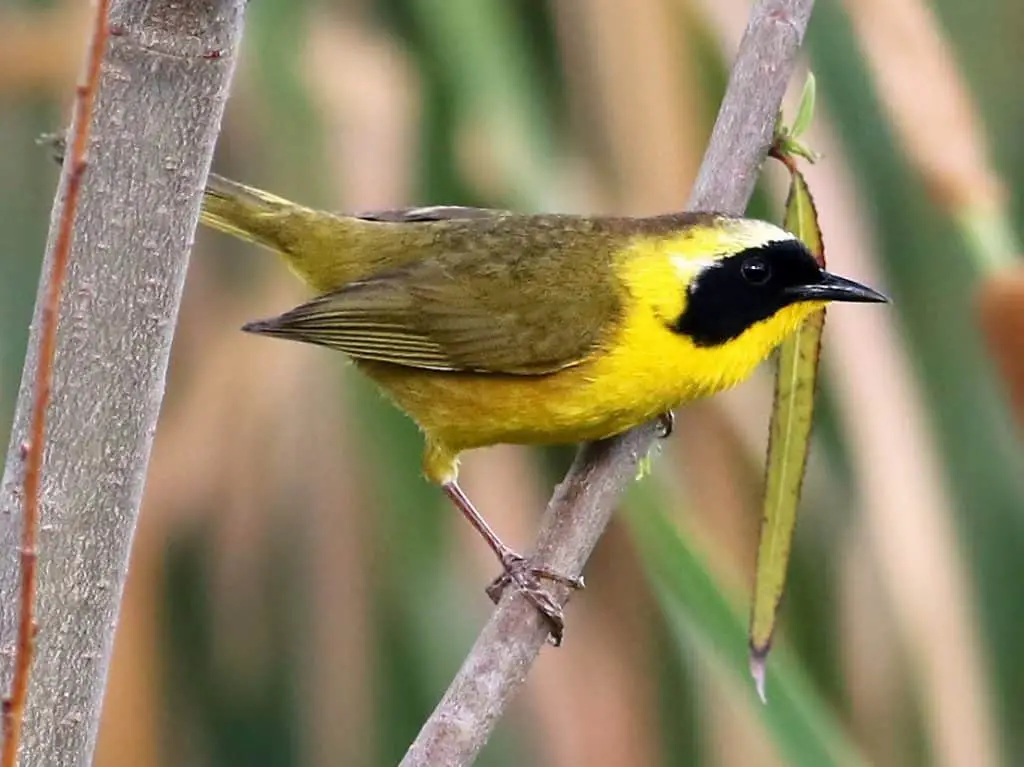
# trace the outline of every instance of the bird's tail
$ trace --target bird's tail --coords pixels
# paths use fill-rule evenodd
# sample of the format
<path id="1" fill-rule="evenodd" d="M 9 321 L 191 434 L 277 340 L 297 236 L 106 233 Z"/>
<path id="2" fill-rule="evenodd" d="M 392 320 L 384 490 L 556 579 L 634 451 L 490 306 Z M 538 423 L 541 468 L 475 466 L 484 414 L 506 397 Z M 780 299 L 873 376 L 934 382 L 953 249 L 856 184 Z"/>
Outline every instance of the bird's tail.
<path id="1" fill-rule="evenodd" d="M 288 211 L 296 206 L 285 200 L 210 172 L 204 194 L 201 216 L 202 223 L 223 232 L 277 251 L 282 251 L 286 245 L 281 238 L 281 224 Z"/>
<path id="2" fill-rule="evenodd" d="M 268 248 L 280 254 L 289 266 L 303 281 L 320 291 L 332 290 L 353 279 L 354 264 L 346 256 L 355 242 L 357 222 L 349 217 L 339 216 L 305 207 L 263 191 L 211 173 L 204 192 L 201 222 L 212 228 Z"/>
<path id="3" fill-rule="evenodd" d="M 388 258 L 394 258 L 371 237 L 368 228 L 373 225 L 352 217 L 337 215 L 302 206 L 264 191 L 209 173 L 201 210 L 201 222 L 212 228 L 276 251 L 299 278 L 320 292 L 328 292 L 389 265 Z M 49 146 L 55 160 L 62 164 L 65 156 L 65 140 L 62 135 L 50 134 L 39 137 L 38 143 Z M 377 250 L 384 250 L 379 256 L 373 253 Z"/>

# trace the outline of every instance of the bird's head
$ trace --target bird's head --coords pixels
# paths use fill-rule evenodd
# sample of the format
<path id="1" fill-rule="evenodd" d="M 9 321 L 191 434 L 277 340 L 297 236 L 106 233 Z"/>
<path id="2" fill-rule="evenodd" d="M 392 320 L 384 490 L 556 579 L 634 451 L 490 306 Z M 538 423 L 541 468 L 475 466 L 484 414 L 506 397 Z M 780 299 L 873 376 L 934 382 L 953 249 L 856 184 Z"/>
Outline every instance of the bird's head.
<path id="1" fill-rule="evenodd" d="M 672 329 L 687 336 L 699 347 L 714 347 L 755 335 L 769 344 L 768 352 L 799 325 L 808 316 L 831 302 L 886 302 L 888 298 L 874 289 L 822 269 L 804 244 L 793 235 L 771 224 L 757 220 L 720 218 L 704 234 L 693 232 L 694 240 L 708 239 L 714 250 L 708 259 L 688 259 L 680 266 L 687 274 L 684 306 Z"/>
<path id="2" fill-rule="evenodd" d="M 647 294 L 662 327 L 666 327 L 690 350 L 679 356 L 680 373 L 697 379 L 697 390 L 706 394 L 733 385 L 743 379 L 809 316 L 831 302 L 884 302 L 888 299 L 876 290 L 822 269 L 804 244 L 792 234 L 772 224 L 756 220 L 705 215 L 664 238 L 649 252 L 658 268 L 638 270 L 640 279 L 631 285 L 634 294 Z"/>

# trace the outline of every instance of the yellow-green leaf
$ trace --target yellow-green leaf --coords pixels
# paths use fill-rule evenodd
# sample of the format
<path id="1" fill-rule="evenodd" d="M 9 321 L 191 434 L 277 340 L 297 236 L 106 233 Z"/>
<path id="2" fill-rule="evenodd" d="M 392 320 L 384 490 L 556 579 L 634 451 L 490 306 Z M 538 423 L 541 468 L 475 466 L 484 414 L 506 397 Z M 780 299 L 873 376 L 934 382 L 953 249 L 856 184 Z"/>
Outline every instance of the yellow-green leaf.
<path id="1" fill-rule="evenodd" d="M 810 442 L 821 337 L 826 312 L 822 311 L 807 319 L 796 333 L 782 344 L 779 351 L 766 471 L 765 495 L 750 626 L 750 659 L 751 669 L 760 697 L 764 700 L 765 665 L 776 623 L 779 604 L 784 590 L 798 505 Z M 785 227 L 802 239 L 824 266 L 824 250 L 813 200 L 802 175 L 790 164 L 792 182 L 786 208 Z"/>
<path id="2" fill-rule="evenodd" d="M 808 72 L 795 118 L 789 134 L 795 139 L 804 134 L 811 124 L 814 112 L 816 96 L 816 81 L 812 72 Z"/>

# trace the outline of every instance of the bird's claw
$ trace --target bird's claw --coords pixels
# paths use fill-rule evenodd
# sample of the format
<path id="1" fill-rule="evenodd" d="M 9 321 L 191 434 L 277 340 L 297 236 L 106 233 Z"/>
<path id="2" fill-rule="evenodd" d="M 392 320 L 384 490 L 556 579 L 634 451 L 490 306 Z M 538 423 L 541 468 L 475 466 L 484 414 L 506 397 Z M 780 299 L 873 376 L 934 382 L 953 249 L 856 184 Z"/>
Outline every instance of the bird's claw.
<path id="1" fill-rule="evenodd" d="M 662 439 L 666 439 L 673 433 L 675 422 L 674 412 L 670 410 L 661 414 L 657 417 L 658 431 L 658 438 Z"/>
<path id="2" fill-rule="evenodd" d="M 556 647 L 561 644 L 564 633 L 564 614 L 561 607 L 541 584 L 541 579 L 552 581 L 574 590 L 582 589 L 585 585 L 583 578 L 567 576 L 549 568 L 532 566 L 523 556 L 511 553 L 502 558 L 503 573 L 487 587 L 486 592 L 492 601 L 497 604 L 506 588 L 511 585 L 529 601 L 536 608 L 549 624 L 549 641 Z"/>

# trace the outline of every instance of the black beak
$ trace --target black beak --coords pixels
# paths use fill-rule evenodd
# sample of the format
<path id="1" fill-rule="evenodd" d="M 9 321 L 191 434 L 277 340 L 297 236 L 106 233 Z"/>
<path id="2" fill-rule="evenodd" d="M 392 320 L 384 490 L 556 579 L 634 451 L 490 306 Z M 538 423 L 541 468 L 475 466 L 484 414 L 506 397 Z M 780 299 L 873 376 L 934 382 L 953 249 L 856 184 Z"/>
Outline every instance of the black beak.
<path id="1" fill-rule="evenodd" d="M 890 300 L 885 295 L 869 287 L 826 271 L 822 271 L 818 282 L 811 284 L 792 287 L 786 290 L 786 294 L 792 301 L 827 301 L 885 303 Z"/>

